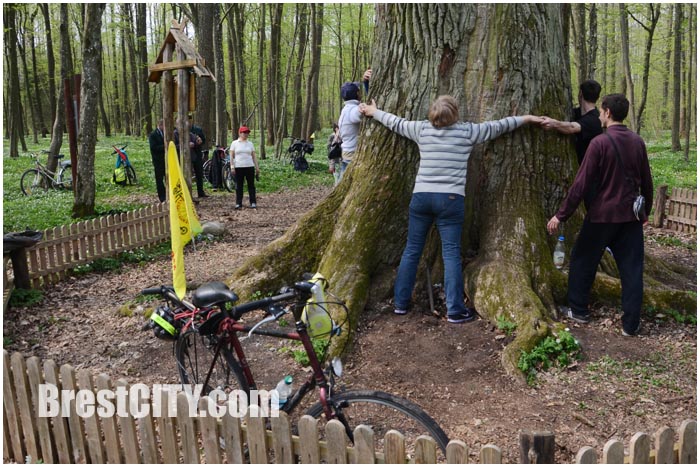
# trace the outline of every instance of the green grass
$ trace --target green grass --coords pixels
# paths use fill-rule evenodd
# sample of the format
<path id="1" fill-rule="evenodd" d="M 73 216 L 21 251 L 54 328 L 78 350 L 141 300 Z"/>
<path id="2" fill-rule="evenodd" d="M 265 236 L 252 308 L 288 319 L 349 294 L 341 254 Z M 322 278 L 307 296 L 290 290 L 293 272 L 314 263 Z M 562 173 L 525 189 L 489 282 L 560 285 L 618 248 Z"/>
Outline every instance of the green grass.
<path id="1" fill-rule="evenodd" d="M 101 137 L 96 146 L 95 164 L 96 182 L 96 210 L 98 215 L 114 211 L 122 212 L 142 207 L 144 205 L 125 201 L 126 195 L 139 194 L 152 195 L 153 202 L 157 201 L 154 173 L 147 138 L 123 137 Z M 75 222 L 71 217 L 73 198 L 70 192 L 52 190 L 26 198 L 20 191 L 20 180 L 22 172 L 34 166 L 29 154 L 49 147 L 49 138 L 40 138 L 37 146 L 27 140 L 29 153 L 24 153 L 17 158 L 6 157 L 9 152 L 9 140 L 3 140 L 3 232 L 22 231 L 28 228 L 39 230 Z M 325 146 L 325 138 L 319 137 L 316 151 L 308 157 L 310 168 L 303 174 L 293 170 L 286 157 L 286 150 L 289 140 L 285 140 L 285 151 L 279 160 L 274 158 L 274 148 L 267 147 L 268 159 L 260 161 L 261 177 L 256 186 L 258 193 L 270 193 L 279 191 L 285 188 L 294 189 L 307 186 L 332 185 L 333 177 L 327 173 L 327 162 Z M 128 143 L 127 151 L 131 162 L 136 169 L 138 185 L 122 187 L 113 185 L 111 179 L 115 162 L 112 145 L 120 145 Z M 68 157 L 67 142 L 65 138 L 61 152 Z M 40 160 L 45 161 L 45 155 Z"/>
<path id="2" fill-rule="evenodd" d="M 697 150 L 692 145 L 689 154 L 689 160 L 685 163 L 683 150 L 675 153 L 671 151 L 671 145 L 669 140 L 663 140 L 661 141 L 647 141 L 647 149 L 649 157 L 653 181 L 655 189 L 660 186 L 665 184 L 672 188 L 684 188 L 697 189 Z"/>

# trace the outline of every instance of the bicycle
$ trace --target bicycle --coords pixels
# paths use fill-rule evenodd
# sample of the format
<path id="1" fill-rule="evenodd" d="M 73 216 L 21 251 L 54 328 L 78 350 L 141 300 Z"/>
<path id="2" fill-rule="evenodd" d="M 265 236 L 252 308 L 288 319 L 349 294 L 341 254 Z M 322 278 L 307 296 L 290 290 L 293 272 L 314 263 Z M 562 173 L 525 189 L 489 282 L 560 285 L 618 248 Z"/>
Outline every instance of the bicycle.
<path id="1" fill-rule="evenodd" d="M 202 285 L 194 292 L 191 303 L 180 301 L 169 286 L 145 289 L 141 293 L 145 295 L 160 295 L 175 307 L 168 319 L 176 336 L 174 344 L 180 379 L 183 385 L 201 384 L 205 395 L 215 389 L 228 391 L 241 390 L 247 393 L 258 388 L 238 334 L 256 335 L 301 342 L 313 372 L 279 409 L 291 415 L 309 393 L 318 387 L 318 402 L 307 408 L 305 413 L 326 422 L 332 419 L 342 422 L 349 441 L 354 442 L 354 428 L 361 424 L 372 427 L 380 449 L 386 432 L 392 429 L 400 430 L 405 436 L 413 438 L 428 433 L 444 453 L 449 439 L 438 423 L 417 405 L 409 400 L 380 391 L 366 390 L 343 390 L 338 387 L 336 379 L 342 376 L 342 364 L 339 358 L 332 359 L 324 369 L 321 363 L 325 355 L 318 359 L 307 324 L 303 318 L 304 308 L 312 296 L 313 282 L 301 281 L 290 287 L 283 288 L 277 295 L 235 306 L 238 296 L 223 283 L 217 282 Z M 294 333 L 276 329 L 261 329 L 262 325 L 276 320 L 277 325 L 290 310 L 294 318 Z M 266 310 L 266 316 L 251 326 L 241 322 L 243 316 L 256 310 Z M 348 313 L 345 304 L 337 300 L 314 304 L 328 311 L 330 306 L 338 306 Z M 328 339 L 340 334 L 341 326 L 334 323 Z"/>
<path id="2" fill-rule="evenodd" d="M 113 176 L 113 183 L 118 184 L 123 186 L 127 185 L 135 185 L 137 182 L 136 172 L 129 160 L 126 150 L 128 144 L 126 144 L 120 148 L 116 146 L 111 146 L 114 150 L 111 155 L 116 155 L 115 169 Z"/>
<path id="3" fill-rule="evenodd" d="M 230 165 L 230 158 L 225 147 L 217 146 L 211 159 L 207 159 L 203 165 L 204 178 L 213 186 L 218 182 L 229 192 L 235 192 L 236 186 L 235 178 L 231 172 Z M 220 173 L 220 180 L 216 180 L 214 172 L 214 168 L 217 164 L 213 162 L 215 157 L 219 158 L 221 168 Z"/>
<path id="4" fill-rule="evenodd" d="M 40 162 L 37 154 L 31 153 L 30 157 L 34 159 L 35 167 L 27 170 L 22 174 L 20 181 L 20 187 L 22 192 L 25 196 L 29 196 L 38 191 L 46 191 L 50 188 L 72 190 L 73 186 L 72 176 L 71 161 L 60 161 L 65 156 L 62 154 L 55 155 L 54 158 L 59 160 L 57 172 L 53 172 Z M 42 154 L 48 154 L 49 151 L 42 150 Z"/>
<path id="5" fill-rule="evenodd" d="M 307 142 L 305 140 L 293 137 L 290 137 L 292 142 L 287 150 L 290 158 L 290 162 L 296 171 L 304 172 L 309 169 L 309 164 L 304 154 L 312 154 L 314 150 L 314 146 L 313 143 Z"/>

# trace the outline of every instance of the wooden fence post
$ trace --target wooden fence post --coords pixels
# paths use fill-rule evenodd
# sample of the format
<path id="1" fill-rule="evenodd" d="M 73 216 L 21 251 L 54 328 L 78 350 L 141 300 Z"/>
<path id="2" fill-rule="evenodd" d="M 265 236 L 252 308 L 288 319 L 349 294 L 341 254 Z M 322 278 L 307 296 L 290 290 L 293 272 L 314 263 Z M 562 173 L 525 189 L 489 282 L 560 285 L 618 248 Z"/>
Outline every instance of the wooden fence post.
<path id="1" fill-rule="evenodd" d="M 30 289 L 31 285 L 27 260 L 27 252 L 26 248 L 17 248 L 9 253 L 12 264 L 14 276 L 14 284 L 15 288 Z"/>
<path id="2" fill-rule="evenodd" d="M 535 463 L 540 464 L 550 464 L 554 463 L 555 437 L 553 433 L 549 432 L 532 432 L 527 430 L 521 432 L 519 437 L 520 443 L 520 463 L 527 464 Z"/>
<path id="3" fill-rule="evenodd" d="M 662 185 L 657 188 L 657 192 L 654 201 L 654 216 L 653 220 L 652 225 L 656 227 L 662 227 L 665 214 L 665 208 L 667 197 L 668 185 Z"/>

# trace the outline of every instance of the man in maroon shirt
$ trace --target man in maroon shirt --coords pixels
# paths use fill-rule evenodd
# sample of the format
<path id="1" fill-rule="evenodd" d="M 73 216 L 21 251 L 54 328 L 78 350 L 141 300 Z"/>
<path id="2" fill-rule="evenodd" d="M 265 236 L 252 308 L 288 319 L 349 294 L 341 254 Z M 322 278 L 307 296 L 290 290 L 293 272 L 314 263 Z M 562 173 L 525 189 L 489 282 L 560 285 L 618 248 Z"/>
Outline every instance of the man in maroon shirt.
<path id="1" fill-rule="evenodd" d="M 587 190 L 594 184 L 598 185 L 597 195 L 593 198 L 571 254 L 568 288 L 569 307 L 562 307 L 563 315 L 579 323 L 587 323 L 590 319 L 588 308 L 589 296 L 599 262 L 606 247 L 610 248 L 619 269 L 622 289 L 622 333 L 626 336 L 636 335 L 640 329 L 640 319 L 643 288 L 643 262 L 644 256 L 643 227 L 650 212 L 653 194 L 651 174 L 645 144 L 641 138 L 622 124 L 628 113 L 629 102 L 622 93 L 604 96 L 600 110 L 600 121 L 607 134 L 599 135 L 591 141 L 573 184 L 559 210 L 546 226 L 550 234 L 556 233 L 560 223 L 566 221 L 575 211 Z M 641 222 L 634 215 L 632 205 L 640 192 L 646 199 L 645 212 Z"/>

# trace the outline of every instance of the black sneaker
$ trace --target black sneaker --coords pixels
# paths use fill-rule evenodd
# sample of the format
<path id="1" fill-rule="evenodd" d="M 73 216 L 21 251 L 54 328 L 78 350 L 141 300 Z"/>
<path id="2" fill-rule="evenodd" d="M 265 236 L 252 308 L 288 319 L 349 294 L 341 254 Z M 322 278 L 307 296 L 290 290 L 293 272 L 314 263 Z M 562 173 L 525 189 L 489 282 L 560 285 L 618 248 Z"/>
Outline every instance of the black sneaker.
<path id="1" fill-rule="evenodd" d="M 468 309 L 465 311 L 460 313 L 454 314 L 447 314 L 447 322 L 454 324 L 459 324 L 472 321 L 476 319 L 476 314 L 473 309 Z"/>
<path id="2" fill-rule="evenodd" d="M 560 306 L 559 309 L 560 315 L 562 318 L 566 318 L 578 323 L 582 324 L 586 324 L 590 322 L 590 315 L 587 313 L 584 314 L 576 312 L 567 306 Z"/>
<path id="3" fill-rule="evenodd" d="M 234 209 L 237 210 L 239 210 L 243 207 L 239 204 L 236 204 Z"/>

